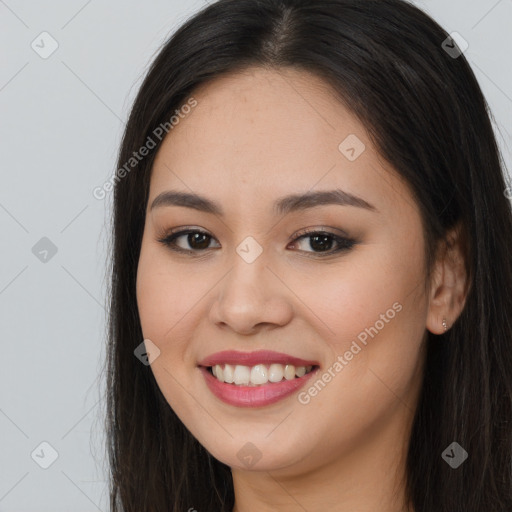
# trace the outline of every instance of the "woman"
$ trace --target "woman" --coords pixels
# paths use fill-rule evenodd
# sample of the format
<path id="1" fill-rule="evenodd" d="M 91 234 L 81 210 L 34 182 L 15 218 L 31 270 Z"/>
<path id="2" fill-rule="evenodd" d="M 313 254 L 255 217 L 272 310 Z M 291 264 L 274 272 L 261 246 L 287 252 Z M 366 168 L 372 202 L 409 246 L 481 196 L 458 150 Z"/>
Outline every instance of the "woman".
<path id="1" fill-rule="evenodd" d="M 512 323 L 512 219 L 500 157 L 484 98 L 470 67 L 455 42 L 428 16 L 402 0 L 219 0 L 195 15 L 170 38 L 154 61 L 137 96 L 123 137 L 115 186 L 107 399 L 112 511 L 229 511 L 312 510 L 397 512 L 512 511 Z"/>

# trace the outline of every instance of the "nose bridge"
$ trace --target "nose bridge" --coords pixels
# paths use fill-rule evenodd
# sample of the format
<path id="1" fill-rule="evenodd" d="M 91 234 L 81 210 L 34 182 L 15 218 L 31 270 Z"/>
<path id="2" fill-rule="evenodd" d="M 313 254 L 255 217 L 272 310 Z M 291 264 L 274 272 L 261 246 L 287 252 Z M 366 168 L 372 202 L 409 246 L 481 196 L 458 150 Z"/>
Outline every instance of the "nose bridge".
<path id="1" fill-rule="evenodd" d="M 238 245 L 235 251 L 238 256 L 246 265 L 250 266 L 259 260 L 261 265 L 261 259 L 265 260 L 268 255 L 268 249 L 262 259 L 262 257 L 264 250 L 263 246 L 252 236 L 246 236 Z"/>
<path id="2" fill-rule="evenodd" d="M 269 272 L 266 266 L 268 263 L 268 250 L 265 251 L 262 245 L 252 236 L 248 236 L 241 241 L 236 248 L 231 260 L 232 269 L 228 278 L 228 284 L 238 292 L 251 291 L 259 294 L 264 293 L 264 289 L 268 286 L 268 276 Z"/>
<path id="3" fill-rule="evenodd" d="M 211 311 L 211 319 L 215 322 L 227 324 L 234 330 L 241 332 L 251 332 L 257 324 L 273 324 L 282 325 L 289 321 L 292 309 L 286 297 L 285 290 L 278 288 L 283 287 L 267 267 L 269 261 L 268 252 L 252 237 L 246 237 L 236 248 L 229 261 L 230 270 L 223 280 L 219 283 L 220 287 Z"/>

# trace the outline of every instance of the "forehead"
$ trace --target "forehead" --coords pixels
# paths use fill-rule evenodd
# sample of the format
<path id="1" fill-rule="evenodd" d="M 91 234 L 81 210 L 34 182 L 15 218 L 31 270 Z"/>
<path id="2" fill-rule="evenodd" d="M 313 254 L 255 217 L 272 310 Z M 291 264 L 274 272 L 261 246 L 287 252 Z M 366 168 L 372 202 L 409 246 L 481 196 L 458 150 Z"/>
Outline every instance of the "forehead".
<path id="1" fill-rule="evenodd" d="M 371 143 L 364 126 L 337 98 L 330 86 L 317 76 L 307 72 L 291 69 L 272 70 L 252 68 L 243 72 L 221 77 L 196 89 L 192 95 L 198 104 L 173 129 L 165 139 L 156 157 L 151 179 L 150 198 L 168 188 L 207 195 L 223 203 L 235 205 L 235 197 L 243 204 L 254 207 L 290 193 L 305 193 L 313 189 L 339 188 L 364 197 L 378 208 L 397 203 L 397 192 L 404 200 L 413 201 L 405 188 L 382 160 Z M 355 159 L 353 149 L 360 155 Z"/>

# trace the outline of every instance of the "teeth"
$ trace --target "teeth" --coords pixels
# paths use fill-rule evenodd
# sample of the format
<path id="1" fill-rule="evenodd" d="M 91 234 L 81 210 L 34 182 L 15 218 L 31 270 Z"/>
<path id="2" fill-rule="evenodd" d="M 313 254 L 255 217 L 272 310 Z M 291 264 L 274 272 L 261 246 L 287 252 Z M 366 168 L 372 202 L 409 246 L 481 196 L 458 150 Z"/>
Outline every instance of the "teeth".
<path id="1" fill-rule="evenodd" d="M 295 378 L 295 366 L 293 365 L 286 365 L 284 368 L 284 376 L 286 380 L 291 380 Z"/>
<path id="2" fill-rule="evenodd" d="M 229 383 L 233 383 L 234 381 L 234 367 L 231 365 L 226 364 L 225 366 L 224 364 L 224 372 L 223 376 L 224 378 L 224 382 Z M 221 368 L 221 366 L 216 364 L 215 368 Z"/>
<path id="3" fill-rule="evenodd" d="M 302 367 L 299 367 L 295 368 L 295 374 L 297 377 L 301 377 L 305 375 L 306 371 L 306 369 L 303 365 Z"/>
<path id="4" fill-rule="evenodd" d="M 224 373 L 222 367 L 219 367 L 217 370 L 216 375 L 218 380 L 222 382 L 224 382 L 224 378 L 223 373 Z"/>
<path id="5" fill-rule="evenodd" d="M 280 382 L 283 378 L 284 374 L 284 370 L 282 365 L 280 364 L 271 364 L 269 368 L 268 380 L 271 382 L 275 383 L 276 382 Z"/>
<path id="6" fill-rule="evenodd" d="M 234 383 L 238 385 L 248 385 L 250 381 L 250 368 L 246 366 L 236 365 L 234 371 Z"/>
<path id="7" fill-rule="evenodd" d="M 268 382 L 268 370 L 264 365 L 260 364 L 255 366 L 251 368 L 250 375 L 250 382 L 257 385 L 264 384 Z"/>
<path id="8" fill-rule="evenodd" d="M 290 364 L 284 365 L 275 363 L 269 365 L 259 364 L 251 367 L 240 365 L 216 365 L 211 368 L 214 376 L 221 382 L 231 383 L 237 385 L 255 386 L 266 384 L 269 382 L 274 383 L 280 382 L 284 379 L 291 380 L 297 377 L 301 377 L 312 370 L 313 366 L 302 366 L 296 367 Z"/>

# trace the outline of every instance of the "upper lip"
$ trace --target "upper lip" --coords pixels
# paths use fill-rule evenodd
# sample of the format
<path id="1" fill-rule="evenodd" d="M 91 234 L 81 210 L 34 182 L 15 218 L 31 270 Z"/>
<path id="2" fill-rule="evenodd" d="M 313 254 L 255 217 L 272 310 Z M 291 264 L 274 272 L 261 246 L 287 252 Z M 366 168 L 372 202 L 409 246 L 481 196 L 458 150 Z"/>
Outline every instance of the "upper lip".
<path id="1" fill-rule="evenodd" d="M 283 353 L 273 351 L 263 350 L 251 352 L 244 352 L 228 350 L 215 353 L 208 356 L 199 362 L 198 365 L 207 367 L 221 364 L 242 365 L 251 367 L 260 364 L 270 364 L 274 363 L 283 364 L 292 364 L 295 366 L 314 366 L 319 364 L 316 361 L 306 360 Z"/>

